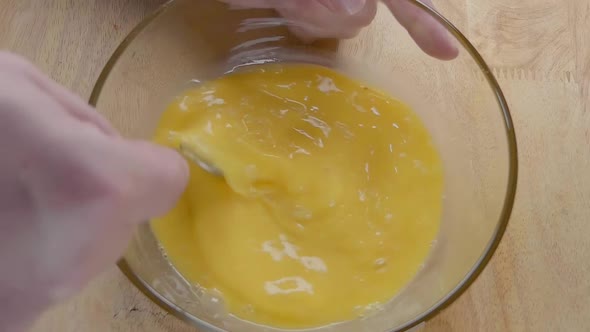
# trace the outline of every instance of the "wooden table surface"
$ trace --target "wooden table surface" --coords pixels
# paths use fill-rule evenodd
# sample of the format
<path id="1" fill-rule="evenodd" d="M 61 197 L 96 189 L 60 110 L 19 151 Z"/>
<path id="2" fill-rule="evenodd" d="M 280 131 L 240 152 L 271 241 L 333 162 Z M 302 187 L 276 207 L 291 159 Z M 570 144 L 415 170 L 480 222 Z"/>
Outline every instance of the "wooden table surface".
<path id="1" fill-rule="evenodd" d="M 497 75 L 511 105 L 519 143 L 520 171 L 516 205 L 505 237 L 491 263 L 479 278 L 461 298 L 425 326 L 425 331 L 590 331 L 590 2 L 584 0 L 438 0 L 440 9 L 454 21 L 481 51 Z M 56 80 L 87 98 L 101 69 L 114 49 L 131 28 L 164 0 L 0 0 L 0 47 L 25 55 Z M 195 331 L 153 305 L 129 283 L 114 265 L 78 296 L 44 315 L 32 331 L 86 332 L 121 331 Z"/>

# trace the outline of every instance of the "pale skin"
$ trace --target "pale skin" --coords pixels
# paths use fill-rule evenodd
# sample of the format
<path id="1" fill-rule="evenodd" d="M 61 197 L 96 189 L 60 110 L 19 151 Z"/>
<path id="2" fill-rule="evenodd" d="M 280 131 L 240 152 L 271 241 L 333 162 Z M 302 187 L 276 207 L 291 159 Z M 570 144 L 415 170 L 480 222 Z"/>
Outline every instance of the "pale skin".
<path id="1" fill-rule="evenodd" d="M 188 165 L 177 152 L 145 142 L 125 139 L 97 112 L 80 98 L 51 80 L 24 59 L 12 54 L 0 52 L 0 204 L 0 331 L 24 331 L 45 309 L 79 291 L 90 279 L 115 262 L 122 253 L 135 227 L 141 222 L 163 214 L 172 207 L 185 188 L 188 178 Z M 224 0 L 234 5 L 274 8 L 286 18 L 304 23 L 305 28 L 293 31 L 304 39 L 323 37 L 350 38 L 374 19 L 377 0 L 315 0 L 303 1 L 281 0 Z M 450 60 L 457 56 L 458 51 L 443 28 L 433 19 L 402 0 L 386 0 L 386 5 L 426 54 L 444 60 Z"/>

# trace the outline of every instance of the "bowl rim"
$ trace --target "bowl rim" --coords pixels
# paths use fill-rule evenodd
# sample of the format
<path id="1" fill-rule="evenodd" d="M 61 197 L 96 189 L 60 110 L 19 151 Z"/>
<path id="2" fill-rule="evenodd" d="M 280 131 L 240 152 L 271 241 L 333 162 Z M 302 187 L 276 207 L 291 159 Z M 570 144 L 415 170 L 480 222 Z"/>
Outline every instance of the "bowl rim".
<path id="1" fill-rule="evenodd" d="M 474 46 L 456 26 L 436 10 L 430 7 L 420 0 L 407 0 L 421 10 L 427 13 L 445 27 L 463 47 L 477 64 L 493 92 L 504 120 L 504 127 L 508 145 L 508 169 L 509 173 L 503 206 L 492 239 L 488 244 L 480 257 L 459 283 L 446 295 L 425 311 L 410 321 L 390 332 L 406 331 L 433 318 L 457 299 L 471 286 L 489 263 L 500 243 L 507 228 L 515 200 L 518 175 L 518 154 L 516 134 L 506 98 L 496 78 L 483 58 Z M 161 295 L 144 280 L 135 273 L 123 256 L 116 264 L 133 285 L 139 289 L 144 295 L 168 313 L 194 326 L 208 328 L 214 331 L 227 332 L 188 313 Z M 169 0 L 143 19 L 124 39 L 111 56 L 102 70 L 93 88 L 89 101 L 90 105 L 95 107 L 105 83 L 110 73 L 120 57 L 137 36 L 158 17 L 165 13 L 166 9 L 174 4 L 177 0 Z"/>

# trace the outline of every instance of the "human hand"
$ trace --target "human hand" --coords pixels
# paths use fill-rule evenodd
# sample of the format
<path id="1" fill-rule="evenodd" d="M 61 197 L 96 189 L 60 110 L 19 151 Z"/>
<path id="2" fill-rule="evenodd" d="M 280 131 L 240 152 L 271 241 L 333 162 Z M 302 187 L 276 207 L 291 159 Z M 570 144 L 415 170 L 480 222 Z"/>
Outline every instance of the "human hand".
<path id="1" fill-rule="evenodd" d="M 107 266 L 115 262 L 124 250 L 135 226 L 148 218 L 163 214 L 173 205 L 184 189 L 188 176 L 188 165 L 176 152 L 144 142 L 124 139 L 97 112 L 76 96 L 49 79 L 24 60 L 13 55 L 0 52 L 0 271 L 0 331 L 17 331 L 24 328 L 39 313 L 51 304 L 70 295 Z"/>
<path id="2" fill-rule="evenodd" d="M 376 14 L 378 0 L 221 0 L 230 4 L 254 8 L 274 8 L 284 17 L 291 20 L 304 23 L 301 27 L 294 28 L 294 32 L 304 39 L 317 38 L 351 38 L 357 35 L 360 29 L 370 24 L 373 20 Z M 407 0 L 383 0 L 401 25 L 405 27 L 411 36 L 425 53 L 437 58 L 444 60 L 454 59 L 458 54 L 458 50 L 446 29 L 427 13 L 414 6 Z M 422 0 L 426 4 L 433 7 L 431 0 Z"/>

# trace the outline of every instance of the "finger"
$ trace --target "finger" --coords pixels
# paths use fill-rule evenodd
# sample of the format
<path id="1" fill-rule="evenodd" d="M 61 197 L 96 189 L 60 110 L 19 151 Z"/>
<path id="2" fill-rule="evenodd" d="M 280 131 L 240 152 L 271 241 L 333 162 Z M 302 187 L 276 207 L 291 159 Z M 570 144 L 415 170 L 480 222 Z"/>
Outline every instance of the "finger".
<path id="1" fill-rule="evenodd" d="M 33 64 L 21 57 L 7 52 L 0 52 L 0 63 L 2 63 L 3 69 L 11 70 L 25 75 L 41 89 L 52 97 L 71 115 L 79 120 L 93 125 L 106 134 L 112 136 L 118 136 L 117 132 L 106 119 L 99 114 L 96 110 L 85 102 L 78 96 L 60 85 L 48 77 L 37 68 Z"/>
<path id="2" fill-rule="evenodd" d="M 125 215 L 129 222 L 136 223 L 145 221 L 149 219 L 163 215 L 173 207 L 183 192 L 188 182 L 189 170 L 186 160 L 177 152 L 171 149 L 147 142 L 122 140 L 117 139 L 114 143 L 117 149 L 116 154 L 111 157 L 119 159 L 119 173 L 122 178 L 120 187 L 122 200 L 120 204 L 125 207 Z"/>
<path id="3" fill-rule="evenodd" d="M 107 220 L 97 220 L 91 225 L 85 226 L 94 229 L 93 235 L 88 237 L 84 250 L 84 258 L 72 273 L 72 278 L 68 283 L 64 284 L 65 288 L 58 289 L 58 295 L 67 295 L 72 289 L 76 290 L 88 280 L 117 259 L 125 249 L 136 225 L 162 215 L 171 209 L 184 191 L 188 181 L 189 173 L 188 166 L 185 160 L 173 150 L 142 141 L 130 141 L 117 138 L 109 138 L 112 145 L 103 145 L 111 154 L 101 156 L 116 162 L 110 166 L 116 169 L 117 174 L 109 172 L 118 194 L 114 195 L 115 204 L 98 205 L 96 215 L 108 208 L 112 209 L 111 218 Z M 105 243 L 110 245 L 105 249 Z M 78 230 L 83 234 L 85 230 Z"/>
<path id="4" fill-rule="evenodd" d="M 47 258 L 43 269 L 51 281 L 50 296 L 54 301 L 70 296 L 95 275 L 117 259 L 124 250 L 136 225 L 166 213 L 176 202 L 184 190 L 188 179 L 188 166 L 182 157 L 175 151 L 146 142 L 132 141 L 106 136 L 97 131 L 72 130 L 64 135 L 54 132 L 48 134 L 48 139 L 55 148 L 44 156 L 44 165 L 53 176 L 48 177 L 37 172 L 42 178 L 26 178 L 36 183 L 36 187 L 46 193 L 54 193 L 56 197 L 51 198 L 44 218 L 48 229 L 43 232 L 50 243 L 46 244 L 52 259 Z M 71 126 L 77 122 L 69 117 L 70 122 L 63 125 Z M 65 205 L 61 202 L 71 202 Z"/>
<path id="5" fill-rule="evenodd" d="M 438 21 L 422 10 L 413 4 L 408 0 L 386 0 L 384 1 L 401 25 L 405 27 L 411 36 L 425 53 L 442 60 L 450 60 L 457 57 L 459 51 L 451 37 L 444 27 Z M 425 4 L 433 8 L 435 8 L 430 0 L 422 0 Z"/>

